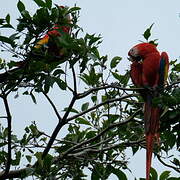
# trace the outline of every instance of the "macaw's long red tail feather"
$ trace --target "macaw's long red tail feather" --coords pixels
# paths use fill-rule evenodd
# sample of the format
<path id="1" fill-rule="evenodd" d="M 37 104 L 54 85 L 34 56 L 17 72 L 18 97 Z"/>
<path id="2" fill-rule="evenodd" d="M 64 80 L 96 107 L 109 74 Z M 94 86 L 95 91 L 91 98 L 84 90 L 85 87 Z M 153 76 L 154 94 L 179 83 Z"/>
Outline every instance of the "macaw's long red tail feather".
<path id="1" fill-rule="evenodd" d="M 152 159 L 153 146 L 154 142 L 154 138 L 152 134 L 148 134 L 147 136 L 146 134 L 146 149 L 147 147 L 146 152 L 146 180 L 149 180 L 150 176 L 151 163 Z"/>
<path id="2" fill-rule="evenodd" d="M 159 144 L 159 115 L 160 111 L 159 108 L 155 107 L 152 107 L 151 99 L 149 98 L 147 98 L 147 100 L 145 104 L 145 110 L 144 115 L 145 125 L 146 143 L 146 180 L 149 180 L 150 172 L 152 157 L 153 150 L 155 138 Z"/>

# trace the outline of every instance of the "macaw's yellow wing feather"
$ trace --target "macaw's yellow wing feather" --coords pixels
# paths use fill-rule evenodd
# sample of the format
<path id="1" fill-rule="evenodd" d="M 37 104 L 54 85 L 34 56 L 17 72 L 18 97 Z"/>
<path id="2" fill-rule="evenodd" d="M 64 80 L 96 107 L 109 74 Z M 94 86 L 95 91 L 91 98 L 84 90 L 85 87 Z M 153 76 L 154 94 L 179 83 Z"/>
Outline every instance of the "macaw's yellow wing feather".
<path id="1" fill-rule="evenodd" d="M 49 36 L 47 35 L 45 35 L 44 38 L 43 38 L 37 42 L 37 45 L 36 43 L 35 48 L 37 48 L 37 49 L 42 47 L 43 45 L 47 44 L 49 40 Z"/>

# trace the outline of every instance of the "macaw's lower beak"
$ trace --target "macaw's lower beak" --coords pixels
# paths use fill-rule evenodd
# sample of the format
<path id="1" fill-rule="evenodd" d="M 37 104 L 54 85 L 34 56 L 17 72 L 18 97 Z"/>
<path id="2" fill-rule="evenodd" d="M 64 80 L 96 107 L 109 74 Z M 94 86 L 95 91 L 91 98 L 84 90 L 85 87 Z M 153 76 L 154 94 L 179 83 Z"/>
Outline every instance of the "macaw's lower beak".
<path id="1" fill-rule="evenodd" d="M 128 60 L 132 62 L 133 61 L 134 61 L 132 57 L 130 56 L 126 58 L 128 59 Z"/>

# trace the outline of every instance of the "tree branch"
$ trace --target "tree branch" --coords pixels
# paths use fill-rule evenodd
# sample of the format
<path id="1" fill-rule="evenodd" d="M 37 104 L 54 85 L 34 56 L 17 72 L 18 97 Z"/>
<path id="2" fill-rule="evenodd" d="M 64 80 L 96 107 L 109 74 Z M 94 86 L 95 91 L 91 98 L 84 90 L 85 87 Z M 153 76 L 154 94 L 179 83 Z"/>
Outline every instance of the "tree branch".
<path id="1" fill-rule="evenodd" d="M 114 88 L 125 91 L 136 91 L 144 89 L 145 88 L 127 88 L 121 87 L 115 83 L 111 83 L 113 84 L 100 86 L 98 87 L 92 88 L 83 93 L 79 93 L 78 95 L 78 99 L 84 98 L 85 97 L 92 93 L 92 92 L 101 90 L 110 88 Z"/>
<path id="2" fill-rule="evenodd" d="M 63 127 L 64 124 L 62 122 L 58 122 L 58 123 L 53 132 L 47 145 L 43 152 L 42 157 L 42 159 L 44 159 L 46 155 L 47 155 L 53 144 L 57 136 L 57 135 L 62 127 Z"/>
<path id="3" fill-rule="evenodd" d="M 16 170 L 13 170 L 9 171 L 7 175 L 5 176 L 7 177 L 3 177 L 4 171 L 0 172 L 0 178 L 3 179 L 1 178 L 5 179 L 16 178 L 22 177 L 23 174 L 27 174 L 27 173 L 31 168 L 32 167 L 29 167 L 20 169 Z"/>
<path id="4" fill-rule="evenodd" d="M 9 105 L 7 100 L 7 96 L 5 95 L 1 98 L 3 98 L 3 100 L 7 116 L 7 120 L 8 128 L 7 126 L 8 130 L 8 154 L 7 158 L 6 167 L 4 173 L 3 172 L 2 176 L 0 176 L 1 178 L 5 178 L 9 172 L 11 164 L 11 153 L 12 155 L 11 150 L 11 132 L 12 126 L 11 121 L 12 123 L 12 117 L 10 111 Z"/>
<path id="5" fill-rule="evenodd" d="M 100 137 L 106 132 L 109 131 L 109 130 L 114 128 L 128 123 L 133 120 L 133 119 L 141 110 L 140 108 L 139 110 L 135 112 L 132 116 L 129 117 L 125 120 L 124 121 L 112 124 L 103 130 L 98 134 L 94 137 L 91 138 L 76 145 L 70 148 L 64 153 L 63 154 L 60 158 L 63 158 L 64 157 L 71 152 L 80 147 L 86 144 L 94 141 Z"/>
<path id="6" fill-rule="evenodd" d="M 165 166 L 171 168 L 180 173 L 180 168 L 178 168 L 174 166 L 170 165 L 166 163 L 162 160 L 160 155 L 156 153 L 155 153 L 157 157 L 158 160 Z"/>
<path id="7" fill-rule="evenodd" d="M 67 117 L 67 121 L 70 121 L 75 119 L 89 112 L 102 106 L 106 104 L 118 101 L 122 101 L 124 99 L 131 97 L 137 96 L 140 94 L 134 94 L 136 93 L 128 95 L 122 97 L 111 99 L 108 100 L 96 105 L 97 106 L 94 106 L 76 115 L 72 116 L 68 118 Z"/>
<path id="8" fill-rule="evenodd" d="M 68 108 L 63 117 L 61 120 L 62 121 L 59 121 L 56 127 L 53 132 L 49 141 L 46 148 L 44 150 L 42 155 L 42 159 L 44 159 L 44 158 L 48 153 L 51 148 L 51 147 L 57 136 L 57 135 L 62 127 L 63 127 L 66 122 L 67 122 L 66 119 L 70 112 L 76 100 L 76 96 L 73 96 L 73 97 Z"/>
<path id="9" fill-rule="evenodd" d="M 86 149 L 82 151 L 72 154 L 68 154 L 68 156 L 72 156 L 74 157 L 81 156 L 88 153 L 98 153 L 106 151 L 113 149 L 119 148 L 120 146 L 125 145 L 127 147 L 129 147 L 133 145 L 139 144 L 145 140 L 143 139 L 141 139 L 137 141 L 130 141 L 119 143 L 114 145 L 99 149 L 96 149 L 92 148 Z"/>

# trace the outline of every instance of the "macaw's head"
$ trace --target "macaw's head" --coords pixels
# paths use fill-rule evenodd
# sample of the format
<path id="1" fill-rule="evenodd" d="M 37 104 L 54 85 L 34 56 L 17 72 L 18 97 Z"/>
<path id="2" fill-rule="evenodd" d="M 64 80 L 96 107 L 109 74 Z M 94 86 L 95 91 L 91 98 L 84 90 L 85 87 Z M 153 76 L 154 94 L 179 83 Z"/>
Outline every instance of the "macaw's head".
<path id="1" fill-rule="evenodd" d="M 129 50 L 128 55 L 130 57 L 129 60 L 134 61 L 140 61 L 142 60 L 147 56 L 152 53 L 157 53 L 155 52 L 159 53 L 158 52 L 155 45 L 148 43 L 142 43 L 138 44 L 133 47 Z"/>
<path id="2" fill-rule="evenodd" d="M 71 22 L 71 18 L 69 14 L 68 13 L 65 17 L 69 22 L 70 23 Z M 68 6 L 59 6 L 60 9 L 66 9 L 64 8 L 68 9 Z"/>

